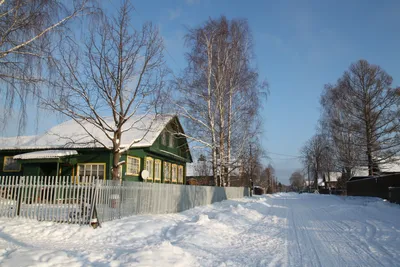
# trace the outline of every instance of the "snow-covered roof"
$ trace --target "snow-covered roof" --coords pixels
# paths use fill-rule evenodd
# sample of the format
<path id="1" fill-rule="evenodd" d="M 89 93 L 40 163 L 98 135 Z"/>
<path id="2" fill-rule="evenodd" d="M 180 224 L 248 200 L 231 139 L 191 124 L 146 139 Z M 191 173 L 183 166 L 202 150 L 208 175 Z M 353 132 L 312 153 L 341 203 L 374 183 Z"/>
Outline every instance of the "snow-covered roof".
<path id="1" fill-rule="evenodd" d="M 390 162 L 380 163 L 378 163 L 378 167 L 380 172 L 394 173 L 399 172 L 400 172 L 400 157 L 397 156 L 392 158 Z M 366 166 L 361 166 L 357 167 L 354 167 L 352 171 L 353 177 L 364 177 L 369 176 L 368 167 Z"/>
<path id="2" fill-rule="evenodd" d="M 352 176 L 367 176 L 369 175 L 368 168 L 369 167 L 356 167 L 352 169 Z"/>
<path id="3" fill-rule="evenodd" d="M 37 159 L 38 159 L 59 158 L 67 156 L 77 155 L 79 153 L 75 150 L 46 150 L 42 151 L 39 151 L 21 154 L 17 155 L 12 158 L 20 160 Z"/>
<path id="4" fill-rule="evenodd" d="M 0 148 L 4 147 L 2 146 L 13 147 L 18 147 L 28 142 L 37 136 L 19 136 L 17 137 L 4 137 L 0 138 Z"/>
<path id="5" fill-rule="evenodd" d="M 329 172 L 329 176 L 327 174 L 325 178 L 327 182 L 328 180 L 329 177 L 329 180 L 331 182 L 337 182 L 340 177 L 341 179 L 342 173 L 340 172 Z"/>
<path id="6" fill-rule="evenodd" d="M 381 172 L 400 172 L 400 160 L 397 156 L 396 158 L 394 158 L 392 162 L 385 163 L 381 164 L 379 164 L 379 168 Z"/>
<path id="7" fill-rule="evenodd" d="M 19 149 L 46 149 L 69 148 L 90 148 L 103 147 L 101 143 L 112 148 L 112 143 L 103 131 L 85 121 L 81 121 L 82 126 L 74 120 L 69 120 L 52 128 L 43 134 L 36 136 L 27 136 L 0 138 L 0 150 Z M 133 143 L 130 147 L 147 147 L 151 146 L 166 126 L 174 117 L 173 115 L 134 115 L 124 125 L 121 143 L 121 147 L 126 147 Z M 114 125 L 113 118 L 107 116 L 105 120 L 108 125 Z M 87 133 L 90 133 L 98 142 L 97 142 Z"/>

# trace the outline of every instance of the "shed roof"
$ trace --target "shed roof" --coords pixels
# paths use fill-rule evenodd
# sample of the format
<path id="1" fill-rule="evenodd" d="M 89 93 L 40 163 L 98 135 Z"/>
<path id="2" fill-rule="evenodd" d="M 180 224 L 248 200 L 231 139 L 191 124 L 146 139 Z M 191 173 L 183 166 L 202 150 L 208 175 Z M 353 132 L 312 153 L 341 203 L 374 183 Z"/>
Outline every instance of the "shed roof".
<path id="1" fill-rule="evenodd" d="M 12 158 L 20 160 L 39 159 L 43 159 L 58 158 L 69 156 L 76 155 L 79 153 L 75 150 L 46 150 L 42 151 L 38 151 L 21 154 L 17 155 Z"/>

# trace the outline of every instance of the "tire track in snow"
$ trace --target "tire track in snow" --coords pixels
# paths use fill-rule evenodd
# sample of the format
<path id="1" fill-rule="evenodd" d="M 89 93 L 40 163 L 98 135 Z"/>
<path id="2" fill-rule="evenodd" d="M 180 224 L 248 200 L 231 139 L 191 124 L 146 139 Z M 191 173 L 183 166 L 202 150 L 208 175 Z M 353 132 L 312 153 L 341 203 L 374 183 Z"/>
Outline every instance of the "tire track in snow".
<path id="1" fill-rule="evenodd" d="M 342 232 L 343 228 L 335 227 L 334 223 L 338 220 L 335 218 L 325 209 L 321 209 L 324 214 L 325 220 L 321 220 L 326 228 L 327 226 L 337 238 L 342 238 L 346 241 L 346 245 L 350 248 L 342 248 L 342 252 L 343 252 L 349 256 L 346 258 L 358 258 L 361 263 L 361 266 L 387 266 L 382 263 L 380 259 L 375 256 L 373 252 L 369 249 L 367 244 L 357 236 L 349 232 Z M 391 260 L 388 266 L 395 266 Z M 373 265 L 371 262 L 371 258 L 375 262 Z M 351 238 L 346 235 L 350 234 Z M 347 262 L 346 265 L 350 265 Z M 366 230 L 364 236 L 367 232 Z"/>

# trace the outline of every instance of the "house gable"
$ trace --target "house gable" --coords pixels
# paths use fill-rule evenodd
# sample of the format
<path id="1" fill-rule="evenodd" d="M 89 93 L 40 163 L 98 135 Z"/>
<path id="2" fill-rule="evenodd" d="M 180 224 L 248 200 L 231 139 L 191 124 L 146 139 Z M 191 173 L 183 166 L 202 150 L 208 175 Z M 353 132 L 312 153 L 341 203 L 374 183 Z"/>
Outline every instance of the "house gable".
<path id="1" fill-rule="evenodd" d="M 184 131 L 177 117 L 173 117 L 157 138 L 156 140 L 150 148 L 150 151 L 173 157 L 177 160 L 187 162 L 192 162 L 192 158 L 187 140 L 187 139 L 184 135 Z"/>

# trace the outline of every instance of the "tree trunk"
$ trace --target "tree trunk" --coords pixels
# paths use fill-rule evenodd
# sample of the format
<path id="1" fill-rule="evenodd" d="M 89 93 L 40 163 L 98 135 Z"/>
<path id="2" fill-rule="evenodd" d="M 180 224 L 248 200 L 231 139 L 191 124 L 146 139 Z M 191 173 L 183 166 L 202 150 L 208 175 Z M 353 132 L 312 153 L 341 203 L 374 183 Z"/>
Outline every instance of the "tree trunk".
<path id="1" fill-rule="evenodd" d="M 227 162 L 228 166 L 227 175 L 227 185 L 229 188 L 230 184 L 230 175 L 232 167 L 231 162 L 231 135 L 232 111 L 232 93 L 233 95 L 232 88 L 232 84 L 230 84 L 229 97 L 228 116 L 228 122 L 227 143 Z"/>
<path id="2" fill-rule="evenodd" d="M 119 166 L 120 156 L 121 156 L 119 151 L 113 151 L 113 158 L 112 175 L 112 179 L 115 180 L 120 180 L 119 173 Z M 104 171 L 106 171 L 105 169 Z"/>

